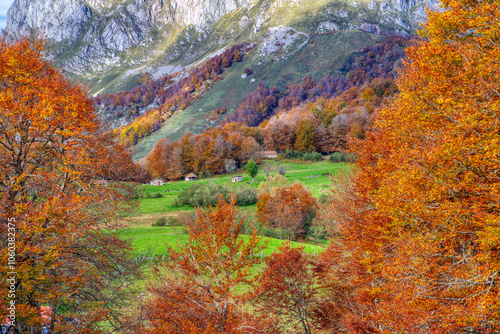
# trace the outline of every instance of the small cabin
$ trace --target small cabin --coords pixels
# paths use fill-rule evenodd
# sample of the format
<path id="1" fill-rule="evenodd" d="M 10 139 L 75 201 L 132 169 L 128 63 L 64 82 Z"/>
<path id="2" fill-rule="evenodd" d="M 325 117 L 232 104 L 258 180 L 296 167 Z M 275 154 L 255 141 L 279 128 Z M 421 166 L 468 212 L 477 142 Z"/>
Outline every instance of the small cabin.
<path id="1" fill-rule="evenodd" d="M 261 151 L 260 154 L 261 157 L 264 158 L 275 159 L 278 155 L 279 154 L 275 151 Z"/>
<path id="2" fill-rule="evenodd" d="M 243 176 L 240 175 L 232 177 L 232 179 L 231 179 L 233 183 L 238 182 L 242 182 L 242 177 Z"/>
<path id="3" fill-rule="evenodd" d="M 153 186 L 160 186 L 164 184 L 164 181 L 161 179 L 157 179 L 153 180 L 149 183 Z"/>
<path id="4" fill-rule="evenodd" d="M 185 178 L 186 181 L 193 181 L 197 180 L 197 176 L 195 174 L 191 173 L 185 176 Z"/>

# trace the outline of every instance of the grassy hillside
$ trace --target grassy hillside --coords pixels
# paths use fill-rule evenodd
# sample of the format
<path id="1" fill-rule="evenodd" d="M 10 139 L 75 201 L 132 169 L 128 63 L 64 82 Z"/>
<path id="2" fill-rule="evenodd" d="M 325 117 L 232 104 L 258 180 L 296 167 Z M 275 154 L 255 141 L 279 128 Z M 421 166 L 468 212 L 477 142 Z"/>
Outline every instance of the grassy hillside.
<path id="1" fill-rule="evenodd" d="M 136 145 L 134 159 L 138 160 L 145 157 L 158 141 L 165 137 L 173 140 L 177 140 L 188 131 L 196 134 L 200 133 L 210 125 L 204 120 L 205 113 L 221 107 L 226 107 L 229 114 L 236 110 L 244 97 L 256 89 L 259 82 L 264 82 L 270 87 L 276 86 L 282 93 L 288 84 L 300 82 L 305 76 L 311 76 L 315 81 L 327 74 L 337 72 L 344 64 L 346 60 L 360 49 L 380 41 L 383 37 L 356 30 L 336 34 L 310 35 L 306 38 L 302 36 L 285 50 L 279 50 L 272 54 L 261 56 L 258 49 L 244 57 L 243 61 L 234 63 L 230 68 L 225 69 L 224 79 L 214 84 L 211 89 L 191 105 L 181 112 L 173 116 L 157 131 L 142 140 Z M 254 72 L 245 79 L 240 78 L 246 66 Z M 249 82 L 254 79 L 254 83 Z"/>
<path id="2" fill-rule="evenodd" d="M 150 225 L 160 217 L 176 216 L 185 211 L 191 211 L 195 209 L 188 206 L 176 207 L 172 205 L 180 191 L 189 187 L 194 184 L 204 183 L 215 184 L 222 184 L 234 189 L 242 186 L 242 184 L 257 188 L 261 182 L 265 180 L 265 174 L 261 169 L 256 177 L 255 182 L 251 184 L 251 177 L 244 173 L 238 173 L 213 177 L 194 181 L 180 181 L 167 183 L 162 186 L 141 185 L 139 190 L 142 195 L 138 202 L 138 208 L 134 215 L 129 218 L 128 227 L 120 229 L 116 232 L 124 238 L 130 240 L 135 257 L 141 254 L 151 256 L 155 254 L 164 254 L 169 247 L 178 249 L 179 244 L 184 244 L 187 240 L 188 236 L 182 226 L 153 227 Z M 331 163 L 326 161 L 311 163 L 297 163 L 274 161 L 265 161 L 272 165 L 271 176 L 276 173 L 275 169 L 279 165 L 286 168 L 286 177 L 291 182 L 300 182 L 317 198 L 323 194 L 327 194 L 333 185 L 331 178 L 339 173 L 348 172 L 351 167 L 345 163 Z M 286 241 L 265 237 L 264 241 L 268 243 L 263 255 L 269 255 Z M 294 247 L 304 246 L 306 254 L 314 254 L 322 251 L 322 246 L 304 244 L 293 242 Z M 255 215 L 256 205 L 239 206 L 240 218 L 244 215 L 251 216 Z M 243 181 L 239 183 L 232 183 L 231 178 L 235 175 L 243 175 Z M 153 198 L 159 193 L 163 197 Z M 241 239 L 246 240 L 248 236 L 243 235 Z"/>

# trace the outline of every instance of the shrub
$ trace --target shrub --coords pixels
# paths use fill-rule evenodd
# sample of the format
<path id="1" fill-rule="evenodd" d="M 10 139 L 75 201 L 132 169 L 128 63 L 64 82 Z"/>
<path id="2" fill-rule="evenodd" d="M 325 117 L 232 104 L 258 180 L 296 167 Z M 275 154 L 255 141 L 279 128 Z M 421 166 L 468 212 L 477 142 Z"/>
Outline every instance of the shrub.
<path id="1" fill-rule="evenodd" d="M 297 150 L 293 151 L 289 149 L 287 149 L 282 153 L 281 152 L 280 157 L 286 159 L 294 159 L 306 161 L 320 161 L 323 159 L 323 155 L 321 153 L 317 152 L 311 152 L 301 153 L 301 152 Z"/>
<path id="2" fill-rule="evenodd" d="M 152 226 L 165 226 L 167 223 L 167 218 L 165 217 L 161 217 L 157 219 L 156 222 L 153 223 Z"/>
<path id="3" fill-rule="evenodd" d="M 315 226 L 311 226 L 309 230 L 309 235 L 313 237 L 317 242 L 321 242 L 321 240 L 329 239 L 330 235 L 327 228 L 325 226 L 321 226 L 317 225 Z"/>
<path id="4" fill-rule="evenodd" d="M 257 197 L 257 190 L 251 187 L 239 187 L 234 193 L 236 196 L 236 204 L 241 206 L 250 205 L 257 203 L 258 198 Z"/>
<path id="5" fill-rule="evenodd" d="M 332 162 L 336 163 L 345 162 L 352 162 L 356 161 L 357 157 L 358 156 L 354 153 L 345 153 L 337 151 L 330 155 L 329 161 Z"/>
<path id="6" fill-rule="evenodd" d="M 156 222 L 152 223 L 152 226 L 179 226 L 180 224 L 180 222 L 178 218 L 174 217 L 161 217 L 157 219 Z"/>
<path id="7" fill-rule="evenodd" d="M 225 187 L 221 185 L 209 184 L 211 185 L 203 184 L 195 184 L 190 187 L 180 192 L 174 204 L 176 206 L 186 205 L 194 207 L 216 205 L 219 200 L 218 198 L 221 194 L 225 200 L 229 202 L 230 195 L 230 191 Z M 256 190 L 250 187 L 238 187 L 234 193 L 236 196 L 236 205 L 246 205 L 255 204 L 257 201 L 257 195 Z"/>
<path id="8" fill-rule="evenodd" d="M 317 152 L 311 152 L 307 153 L 304 153 L 302 156 L 302 160 L 309 161 L 320 161 L 323 159 L 323 155 L 321 153 Z"/>
<path id="9" fill-rule="evenodd" d="M 286 169 L 285 167 L 280 165 L 280 166 L 277 167 L 277 173 L 280 175 L 285 176 L 286 174 Z"/>
<path id="10" fill-rule="evenodd" d="M 257 235 L 262 236 L 285 240 L 294 240 L 294 235 L 293 230 L 289 228 L 274 228 L 266 225 L 260 222 L 253 217 L 247 216 L 244 221 L 242 228 L 241 233 L 247 235 L 251 235 L 257 229 Z"/>
<path id="11" fill-rule="evenodd" d="M 346 162 L 347 160 L 346 154 L 341 152 L 336 151 L 330 155 L 329 160 L 331 162 L 338 163 L 342 162 Z"/>

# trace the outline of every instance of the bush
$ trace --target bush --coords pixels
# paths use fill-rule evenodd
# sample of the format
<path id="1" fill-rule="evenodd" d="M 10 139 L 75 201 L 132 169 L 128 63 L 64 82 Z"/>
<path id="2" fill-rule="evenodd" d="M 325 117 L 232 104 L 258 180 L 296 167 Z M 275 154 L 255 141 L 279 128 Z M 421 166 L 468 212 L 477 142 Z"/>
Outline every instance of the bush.
<path id="1" fill-rule="evenodd" d="M 167 224 L 167 220 L 166 217 L 161 217 L 157 219 L 156 222 L 153 223 L 152 226 L 165 226 Z"/>
<path id="2" fill-rule="evenodd" d="M 253 234 L 254 230 L 257 230 L 257 235 L 267 237 L 278 239 L 287 240 L 293 240 L 295 236 L 292 229 L 286 228 L 275 228 L 267 226 L 256 220 L 251 217 L 247 216 L 244 221 L 241 232 L 242 234 L 249 235 Z"/>
<path id="3" fill-rule="evenodd" d="M 357 155 L 354 153 L 344 153 L 336 151 L 330 155 L 329 161 L 334 163 L 347 162 L 355 162 L 357 158 Z"/>
<path id="4" fill-rule="evenodd" d="M 327 228 L 324 226 L 311 226 L 309 229 L 309 235 L 314 238 L 317 242 L 321 242 L 321 241 L 329 238 L 331 236 L 330 235 Z"/>
<path id="5" fill-rule="evenodd" d="M 320 161 L 323 159 L 323 155 L 321 153 L 317 152 L 311 152 L 301 153 L 301 152 L 297 150 L 293 151 L 289 149 L 287 149 L 282 153 L 281 152 L 280 157 L 286 159 L 296 159 L 306 161 Z"/>
<path id="6" fill-rule="evenodd" d="M 280 175 L 285 176 L 286 172 L 286 168 L 285 167 L 280 165 L 280 166 L 277 167 L 277 173 Z"/>
<path id="7" fill-rule="evenodd" d="M 323 159 L 323 155 L 321 153 L 317 152 L 312 152 L 308 153 L 304 153 L 302 156 L 302 160 L 309 161 L 320 161 Z"/>
<path id="8" fill-rule="evenodd" d="M 342 162 L 346 162 L 347 160 L 346 154 L 341 152 L 336 151 L 330 155 L 329 160 L 331 162 L 338 163 Z"/>
<path id="9" fill-rule="evenodd" d="M 318 200 L 319 203 L 324 204 L 328 202 L 329 198 L 329 196 L 325 194 L 321 194 Z"/>
<path id="10" fill-rule="evenodd" d="M 290 186 L 278 188 L 269 193 L 265 193 L 259 196 L 256 214 L 260 222 L 274 229 L 279 228 L 292 229 L 294 236 L 302 236 L 307 233 L 312 221 L 316 216 L 316 210 L 319 208 L 316 200 L 300 183 L 296 183 Z"/>
<path id="11" fill-rule="evenodd" d="M 236 204 L 242 206 L 255 204 L 258 201 L 256 189 L 249 187 L 241 187 L 237 189 L 235 193 L 236 197 Z"/>
<path id="12" fill-rule="evenodd" d="M 219 196 L 223 196 L 226 201 L 229 201 L 230 196 L 230 192 L 225 186 L 220 185 L 195 184 L 190 187 L 180 192 L 177 198 L 173 205 L 176 206 L 186 205 L 194 207 L 216 205 L 219 200 Z M 234 193 L 236 196 L 236 205 L 249 205 L 257 203 L 257 194 L 256 189 L 249 187 L 238 187 Z"/>
<path id="13" fill-rule="evenodd" d="M 160 227 L 161 226 L 178 226 L 180 225 L 180 221 L 175 217 L 161 217 L 157 219 L 156 222 L 152 223 L 152 226 Z"/>

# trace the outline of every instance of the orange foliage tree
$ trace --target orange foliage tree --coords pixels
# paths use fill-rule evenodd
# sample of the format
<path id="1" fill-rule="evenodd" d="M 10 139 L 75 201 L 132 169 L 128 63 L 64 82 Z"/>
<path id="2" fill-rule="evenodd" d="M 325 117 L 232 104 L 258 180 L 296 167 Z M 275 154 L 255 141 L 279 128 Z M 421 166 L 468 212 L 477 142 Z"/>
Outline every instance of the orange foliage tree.
<path id="1" fill-rule="evenodd" d="M 351 314 L 351 324 L 359 324 L 358 328 L 371 328 L 383 333 L 453 333 L 469 331 L 487 333 L 500 330 L 500 252 L 500 191 L 498 122 L 500 117 L 500 2 L 494 1 L 444 0 L 441 5 L 447 10 L 429 13 L 428 22 L 421 34 L 424 39 L 406 50 L 408 57 L 398 83 L 401 93 L 392 106 L 380 112 L 376 129 L 357 149 L 359 157 L 353 189 L 336 201 L 334 213 L 343 233 L 342 241 L 349 270 L 357 287 L 355 295 L 362 312 Z"/>
<path id="2" fill-rule="evenodd" d="M 253 295 L 258 312 L 266 317 L 274 316 L 283 317 L 279 320 L 275 321 L 285 325 L 282 331 L 290 331 L 293 326 L 295 332 L 301 328 L 303 333 L 308 334 L 312 333 L 315 328 L 315 318 L 313 320 L 315 305 L 319 300 L 319 286 L 313 271 L 313 265 L 312 261 L 308 260 L 304 252 L 304 248 L 291 248 L 290 245 L 284 245 L 279 248 L 277 253 L 266 259 L 266 268 L 259 278 L 258 283 Z"/>
<path id="3" fill-rule="evenodd" d="M 221 198 L 217 206 L 206 211 L 197 210 L 195 219 L 186 219 L 185 225 L 189 232 L 189 241 L 176 252 L 171 249 L 170 262 L 166 262 L 165 267 L 155 268 L 161 284 L 148 288 L 153 296 L 148 308 L 149 330 L 153 333 L 252 333 L 259 331 L 259 324 L 242 309 L 244 298 L 235 293 L 235 288 L 243 284 L 253 284 L 248 270 L 260 260 L 252 255 L 261 251 L 265 245 L 259 244 L 262 238 L 253 233 L 245 243 L 239 236 L 243 221 L 236 222 L 237 209 L 234 196 L 228 203 Z"/>
<path id="4" fill-rule="evenodd" d="M 106 177 L 122 177 L 121 173 L 113 174 L 109 158 L 122 160 L 123 156 L 113 151 L 113 144 L 98 134 L 98 124 L 91 103 L 82 89 L 63 77 L 61 73 L 43 59 L 43 44 L 28 38 L 11 42 L 1 39 L 0 44 L 0 265 L 0 281 L 4 284 L 0 290 L 2 324 L 7 314 L 16 318 L 10 317 L 8 333 L 40 332 L 41 326 L 46 326 L 53 333 L 102 333 L 101 324 L 107 322 L 116 328 L 121 317 L 119 307 L 127 297 L 119 282 L 134 272 L 134 267 L 127 262 L 129 248 L 127 244 L 108 231 L 101 230 L 102 224 L 111 223 L 120 204 L 117 200 L 124 197 L 114 191 L 115 185 L 106 186 L 96 181 Z"/>
<path id="5" fill-rule="evenodd" d="M 297 126 L 296 131 L 296 135 L 295 148 L 303 153 L 310 152 L 314 151 L 316 145 L 315 140 L 316 142 L 316 128 L 311 119 L 300 120 Z"/>
<path id="6" fill-rule="evenodd" d="M 261 222 L 269 225 L 275 228 L 287 228 L 292 230 L 296 236 L 301 235 L 306 233 L 311 222 L 315 216 L 318 205 L 316 201 L 306 189 L 299 183 L 294 183 L 293 185 L 276 189 L 270 193 L 261 194 L 257 203 L 257 210 L 256 215 Z"/>

